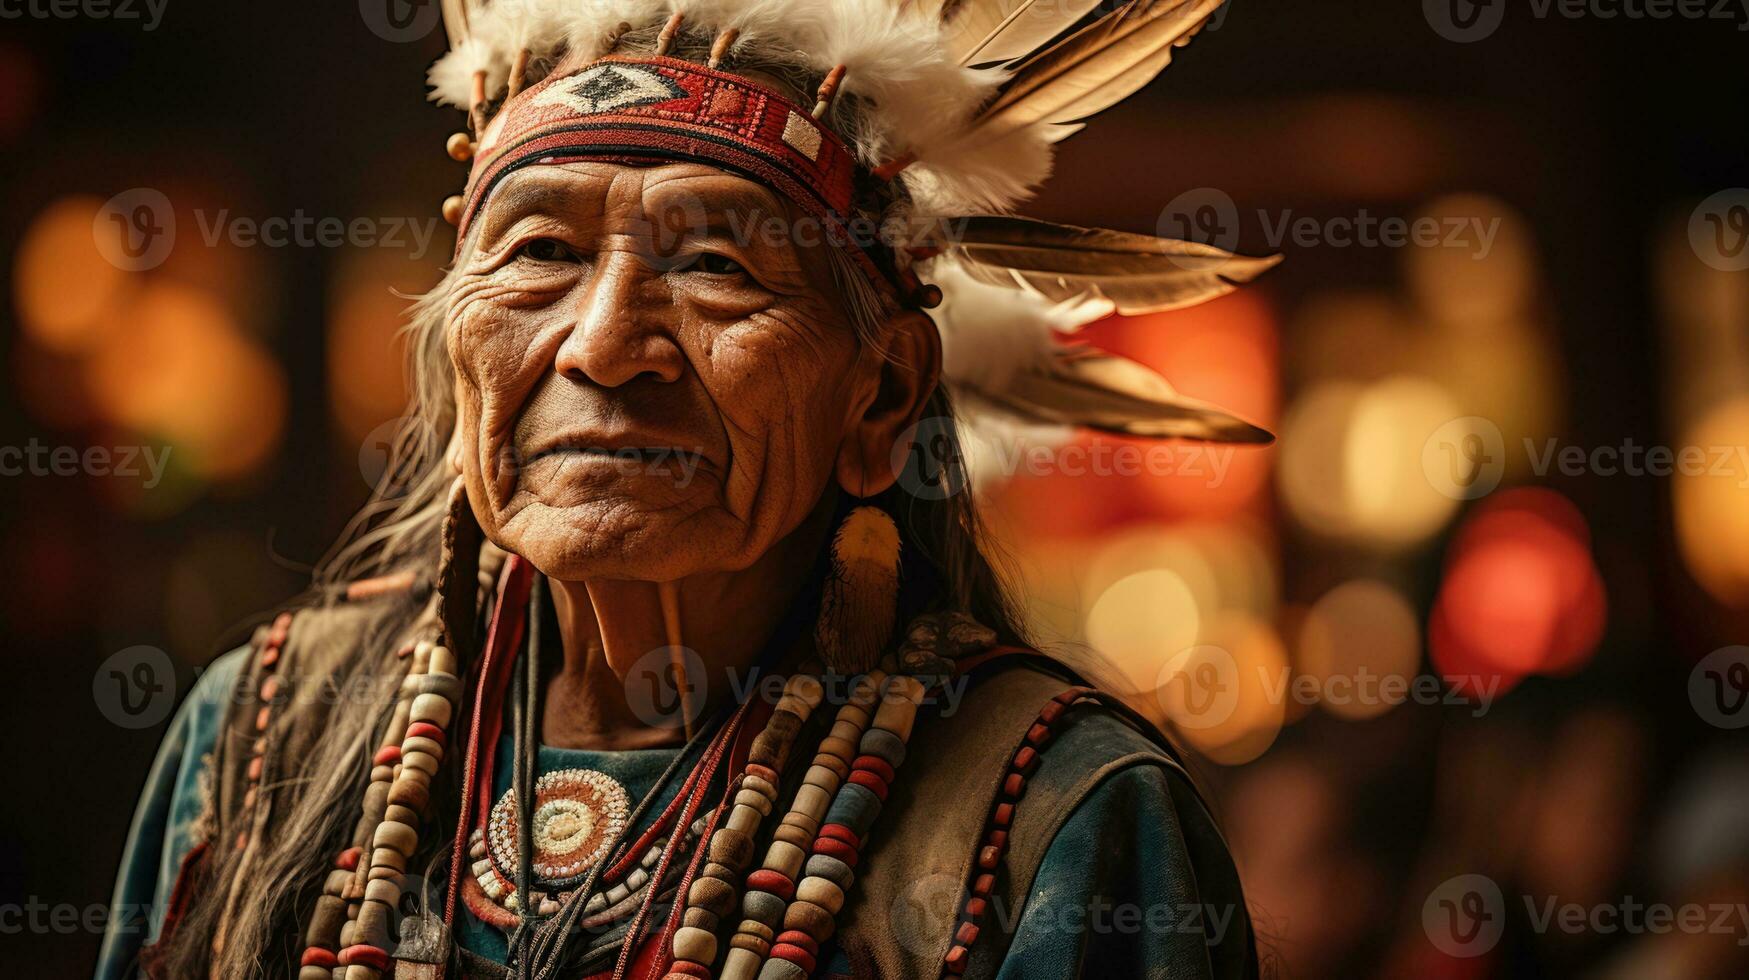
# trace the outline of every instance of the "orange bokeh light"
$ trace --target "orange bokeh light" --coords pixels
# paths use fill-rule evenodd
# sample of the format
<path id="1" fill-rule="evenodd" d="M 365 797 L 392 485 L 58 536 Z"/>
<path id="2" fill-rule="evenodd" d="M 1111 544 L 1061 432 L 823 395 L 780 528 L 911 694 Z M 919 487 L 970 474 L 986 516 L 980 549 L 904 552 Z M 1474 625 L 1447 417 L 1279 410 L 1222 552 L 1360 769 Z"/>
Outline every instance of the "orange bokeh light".
<path id="1" fill-rule="evenodd" d="M 27 230 L 19 249 L 14 270 L 14 294 L 21 325 L 26 335 L 46 350 L 67 355 L 92 348 L 115 323 L 109 314 L 128 282 L 128 274 L 104 258 L 96 237 L 114 227 L 95 222 L 103 203 L 94 197 L 76 196 L 59 199 L 38 215 Z"/>
<path id="2" fill-rule="evenodd" d="M 194 473 L 225 479 L 245 474 L 264 462 L 278 442 L 286 409 L 285 381 L 278 366 L 264 351 L 241 335 L 225 307 L 203 290 L 165 281 L 150 283 L 127 309 L 109 341 L 93 352 L 86 365 L 86 382 L 96 404 L 109 419 L 139 432 L 161 436 L 172 445 Z"/>

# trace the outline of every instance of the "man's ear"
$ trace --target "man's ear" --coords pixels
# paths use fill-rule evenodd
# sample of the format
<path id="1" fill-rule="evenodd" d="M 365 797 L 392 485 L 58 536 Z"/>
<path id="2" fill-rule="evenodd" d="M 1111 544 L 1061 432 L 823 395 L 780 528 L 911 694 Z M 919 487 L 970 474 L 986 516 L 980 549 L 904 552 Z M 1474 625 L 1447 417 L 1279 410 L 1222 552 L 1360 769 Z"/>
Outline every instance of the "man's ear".
<path id="1" fill-rule="evenodd" d="M 897 450 L 900 439 L 908 437 L 939 382 L 942 354 L 939 334 L 934 323 L 921 311 L 903 310 L 888 321 L 882 334 L 884 353 L 865 346 L 862 356 L 873 359 L 868 368 L 877 374 L 871 392 L 859 399 L 849 423 L 834 467 L 839 486 L 854 497 L 869 497 L 885 491 L 899 478 L 895 463 L 905 456 Z"/>

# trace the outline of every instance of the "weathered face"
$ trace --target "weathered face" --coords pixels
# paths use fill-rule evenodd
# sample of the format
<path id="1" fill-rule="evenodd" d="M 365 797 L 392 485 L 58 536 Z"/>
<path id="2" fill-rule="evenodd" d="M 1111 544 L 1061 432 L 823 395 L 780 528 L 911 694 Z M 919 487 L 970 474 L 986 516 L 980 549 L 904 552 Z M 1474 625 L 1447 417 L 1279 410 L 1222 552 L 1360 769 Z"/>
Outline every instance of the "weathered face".
<path id="1" fill-rule="evenodd" d="M 456 373 L 461 461 L 474 509 L 489 537 L 554 578 L 670 580 L 701 572 L 746 568 L 804 520 L 835 476 L 851 490 L 872 494 L 891 483 L 883 465 L 869 473 L 870 446 L 891 442 L 914 417 L 927 390 L 895 393 L 893 368 L 859 338 L 837 303 L 824 247 L 799 245 L 788 235 L 757 232 L 792 217 L 788 205 L 756 183 L 704 166 L 679 163 L 647 167 L 578 163 L 526 168 L 504 179 L 477 216 L 477 244 L 463 259 L 448 303 L 448 344 Z M 909 387 L 934 386 L 934 363 L 926 353 Z"/>

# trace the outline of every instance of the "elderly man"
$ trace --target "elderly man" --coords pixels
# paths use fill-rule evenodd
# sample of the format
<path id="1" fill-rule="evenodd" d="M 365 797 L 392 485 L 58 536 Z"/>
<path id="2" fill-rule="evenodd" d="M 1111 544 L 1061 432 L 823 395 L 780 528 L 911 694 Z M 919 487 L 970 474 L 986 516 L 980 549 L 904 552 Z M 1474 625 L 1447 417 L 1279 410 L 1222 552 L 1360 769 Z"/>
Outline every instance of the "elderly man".
<path id="1" fill-rule="evenodd" d="M 173 725 L 138 810 L 117 901 L 152 906 L 150 921 L 115 925 L 98 975 L 333 978 L 580 977 L 1254 976 L 1257 954 L 1237 878 L 1215 824 L 1165 739 L 1145 721 L 1034 650 L 981 546 L 972 495 L 959 477 L 949 390 L 979 413 L 1152 436 L 1261 441 L 1261 430 L 1184 398 L 1139 365 L 1051 338 L 1105 312 L 1175 308 L 1220 294 L 1268 265 L 1197 246 L 997 216 L 1046 175 L 1051 144 L 1152 77 L 1218 6 L 1217 0 L 1136 0 L 1049 45 L 1095 6 L 998 0 L 691 0 L 445 3 L 454 48 L 431 73 L 438 95 L 470 112 L 449 151 L 472 166 L 466 191 L 443 206 L 458 231 L 454 266 L 414 315 L 415 408 L 384 484 L 304 596 L 206 673 Z"/>

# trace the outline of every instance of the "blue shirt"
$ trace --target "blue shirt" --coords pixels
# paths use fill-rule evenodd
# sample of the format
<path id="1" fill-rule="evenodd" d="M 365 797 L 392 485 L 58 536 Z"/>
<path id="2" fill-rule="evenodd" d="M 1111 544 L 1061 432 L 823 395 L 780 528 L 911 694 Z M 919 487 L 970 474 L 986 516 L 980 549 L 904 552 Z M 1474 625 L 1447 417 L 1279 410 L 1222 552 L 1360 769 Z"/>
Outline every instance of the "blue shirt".
<path id="1" fill-rule="evenodd" d="M 1047 849 L 998 974 L 1001 980 L 1042 980 L 1086 976 L 1176 980 L 1211 976 L 1208 944 L 1245 925 L 1234 920 L 1236 910 L 1203 904 L 1193 876 L 1171 870 L 1192 867 L 1184 830 L 1167 815 L 1175 812 L 1172 786 L 1162 770 L 1152 766 L 1123 769 L 1104 781 L 1074 809 Z M 211 759 L 228 697 L 249 652 L 246 647 L 221 656 L 198 680 L 167 731 L 137 807 L 115 887 L 110 918 L 95 974 L 98 980 L 133 978 L 140 947 L 157 939 L 182 860 L 194 846 L 194 828 L 204 804 Z M 646 791 L 677 749 L 594 752 L 541 747 L 540 768 L 589 768 L 620 779 L 634 802 Z M 505 954 L 504 934 L 466 914 L 457 935 L 465 948 L 501 961 Z M 512 768 L 507 737 L 497 746 L 496 797 L 508 788 Z M 821 959 L 820 977 L 850 976 L 849 960 L 835 949 Z M 1052 747 L 1052 753 L 1075 753 L 1079 726 L 1071 726 Z"/>

